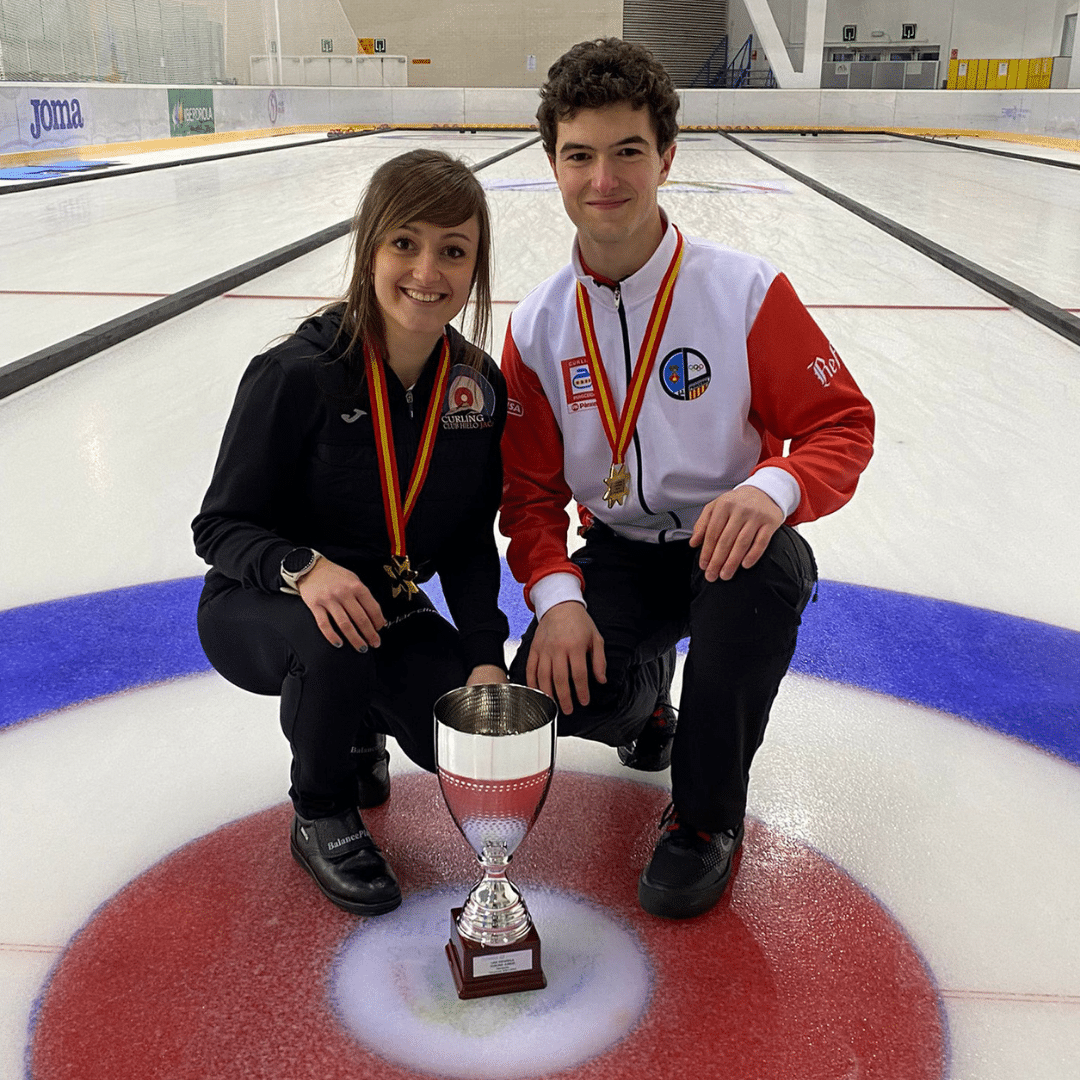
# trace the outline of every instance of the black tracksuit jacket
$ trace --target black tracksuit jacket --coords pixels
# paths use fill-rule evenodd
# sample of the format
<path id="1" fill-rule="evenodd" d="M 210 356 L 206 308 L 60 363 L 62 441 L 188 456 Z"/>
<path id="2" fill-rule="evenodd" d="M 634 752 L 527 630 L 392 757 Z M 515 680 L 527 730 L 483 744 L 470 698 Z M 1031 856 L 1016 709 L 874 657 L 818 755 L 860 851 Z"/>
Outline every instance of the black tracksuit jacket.
<path id="1" fill-rule="evenodd" d="M 192 525 L 197 553 L 210 564 L 201 602 L 236 584 L 273 593 L 281 590 L 280 561 L 293 547 L 308 546 L 355 572 L 374 594 L 388 619 L 414 601 L 391 598 L 391 580 L 382 567 L 391 560 L 367 384 L 349 390 L 351 380 L 333 340 L 341 320 L 338 310 L 307 319 L 289 339 L 253 359 L 242 377 L 207 494 Z M 448 328 L 453 366 L 428 475 L 406 528 L 406 550 L 421 583 L 438 574 L 449 610 L 459 630 L 467 663 L 504 665 L 503 645 L 508 635 L 507 619 L 498 607 L 500 562 L 494 536 L 494 519 L 501 497 L 502 475 L 499 448 L 507 408 L 506 382 L 487 354 L 479 371 L 464 367 L 467 342 L 452 328 Z M 438 345 L 415 387 L 408 393 L 391 371 L 386 379 L 402 498 L 407 488 L 435 378 Z"/>

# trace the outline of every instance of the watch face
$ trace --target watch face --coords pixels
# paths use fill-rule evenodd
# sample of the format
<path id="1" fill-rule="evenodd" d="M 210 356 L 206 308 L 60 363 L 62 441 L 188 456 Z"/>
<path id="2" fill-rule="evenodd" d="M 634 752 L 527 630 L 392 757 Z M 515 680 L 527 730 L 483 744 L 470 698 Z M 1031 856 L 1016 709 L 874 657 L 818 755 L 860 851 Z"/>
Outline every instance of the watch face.
<path id="1" fill-rule="evenodd" d="M 292 549 L 282 561 L 282 568 L 286 573 L 296 574 L 306 569 L 314 557 L 313 549 L 306 547 Z"/>

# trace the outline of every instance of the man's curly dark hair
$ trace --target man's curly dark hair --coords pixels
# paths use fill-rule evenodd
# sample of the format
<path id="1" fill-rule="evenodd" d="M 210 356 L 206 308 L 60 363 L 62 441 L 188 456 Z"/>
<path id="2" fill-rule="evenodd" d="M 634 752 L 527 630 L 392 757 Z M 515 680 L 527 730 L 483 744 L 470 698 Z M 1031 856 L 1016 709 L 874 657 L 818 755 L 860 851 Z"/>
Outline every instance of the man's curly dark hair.
<path id="1" fill-rule="evenodd" d="M 659 152 L 663 153 L 675 140 L 678 130 L 676 118 L 680 100 L 668 74 L 646 48 L 616 38 L 604 38 L 580 43 L 572 47 L 549 68 L 546 82 L 540 89 L 541 104 L 536 114 L 545 152 L 552 158 L 555 154 L 558 122 L 572 119 L 581 109 L 595 109 L 627 101 L 635 108 L 647 107 L 650 113 Z"/>

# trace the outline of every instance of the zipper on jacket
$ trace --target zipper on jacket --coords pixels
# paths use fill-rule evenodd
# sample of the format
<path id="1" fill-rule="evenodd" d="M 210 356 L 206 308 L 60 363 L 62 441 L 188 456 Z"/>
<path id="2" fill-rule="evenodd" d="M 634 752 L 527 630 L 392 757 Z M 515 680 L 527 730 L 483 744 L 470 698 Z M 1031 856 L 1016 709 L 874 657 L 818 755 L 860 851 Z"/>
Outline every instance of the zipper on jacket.
<path id="1" fill-rule="evenodd" d="M 413 388 L 409 388 L 405 392 L 406 401 L 408 406 L 409 414 L 411 420 L 415 419 L 414 410 L 414 405 Z"/>

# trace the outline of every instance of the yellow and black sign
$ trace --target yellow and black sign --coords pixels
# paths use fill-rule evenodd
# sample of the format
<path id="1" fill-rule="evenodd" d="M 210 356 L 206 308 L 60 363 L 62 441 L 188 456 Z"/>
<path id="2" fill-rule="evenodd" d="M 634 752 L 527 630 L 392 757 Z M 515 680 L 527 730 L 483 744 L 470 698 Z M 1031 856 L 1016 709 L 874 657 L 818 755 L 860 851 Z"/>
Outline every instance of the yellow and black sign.
<path id="1" fill-rule="evenodd" d="M 430 65 L 432 61 L 430 58 L 415 58 L 410 61 L 414 65 Z"/>
<path id="2" fill-rule="evenodd" d="M 357 55 L 364 55 L 384 54 L 386 51 L 386 39 L 378 38 L 357 38 Z"/>

